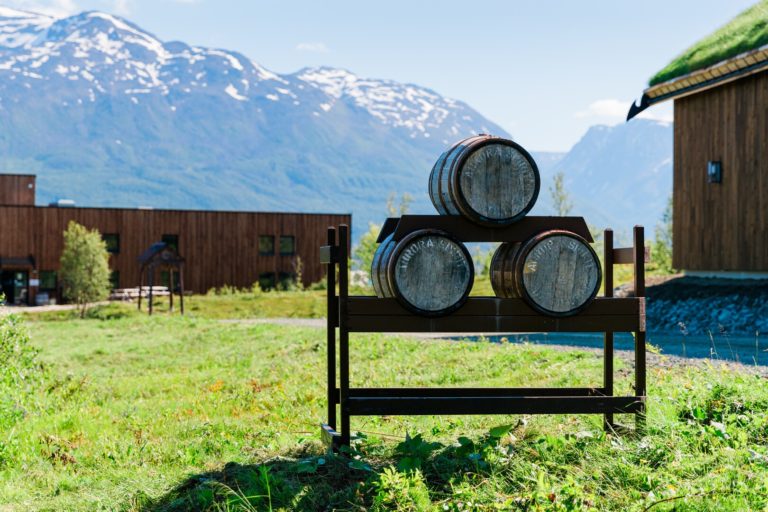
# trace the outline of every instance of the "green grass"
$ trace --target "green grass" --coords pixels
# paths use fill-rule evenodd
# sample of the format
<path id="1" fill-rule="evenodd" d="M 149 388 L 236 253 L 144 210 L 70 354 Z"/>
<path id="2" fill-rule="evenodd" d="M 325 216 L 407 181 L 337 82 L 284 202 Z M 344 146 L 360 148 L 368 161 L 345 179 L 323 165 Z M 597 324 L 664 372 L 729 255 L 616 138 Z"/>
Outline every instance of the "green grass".
<path id="1" fill-rule="evenodd" d="M 202 295 L 185 296 L 185 311 L 188 316 L 196 318 L 219 319 L 280 318 L 324 318 L 326 314 L 326 290 L 310 289 L 299 291 L 272 291 L 266 292 L 247 290 L 226 289 Z M 143 313 L 138 312 L 136 303 L 113 303 L 91 307 L 87 312 L 87 318 L 101 320 L 112 320 L 122 318 L 138 318 L 146 316 L 146 301 L 142 303 Z M 37 312 L 33 309 L 27 312 L 21 311 L 29 321 L 70 321 L 78 318 L 78 312 L 73 310 Z M 488 275 L 476 276 L 470 296 L 495 296 Z M 620 265 L 615 267 L 614 281 L 617 285 L 632 281 L 632 269 L 630 265 Z M 153 302 L 155 311 L 160 314 L 168 313 L 169 302 L 167 298 L 156 298 Z M 373 295 L 373 290 L 369 287 L 355 287 L 350 289 L 351 295 Z M 177 296 L 174 303 L 176 314 L 180 310 Z"/>
<path id="2" fill-rule="evenodd" d="M 227 290 L 222 293 L 212 293 L 185 297 L 185 311 L 187 315 L 196 318 L 220 319 L 277 318 L 324 318 L 326 314 L 326 290 L 307 290 L 301 291 L 275 291 L 263 292 L 248 290 Z M 146 315 L 146 300 L 142 305 L 144 312 L 140 314 L 135 303 L 115 303 L 93 306 L 87 312 L 88 318 L 102 320 L 122 318 L 138 318 Z M 78 312 L 66 310 L 42 312 L 31 311 L 24 314 L 31 321 L 70 321 L 78 318 Z M 471 295 L 494 296 L 488 276 L 477 277 Z M 160 314 L 168 313 L 169 302 L 166 297 L 153 300 L 155 311 Z M 373 295 L 372 288 L 357 287 L 350 290 L 350 294 Z M 177 296 L 174 300 L 175 311 L 179 312 L 179 302 Z"/>
<path id="3" fill-rule="evenodd" d="M 686 50 L 669 64 L 650 79 L 649 84 L 651 86 L 709 66 L 744 52 L 758 48 L 768 44 L 768 0 L 762 0 L 740 14 L 721 28 L 698 42 Z"/>
<path id="4" fill-rule="evenodd" d="M 324 335 L 323 330 L 223 322 L 214 319 L 117 315 L 119 318 L 33 322 L 27 326 L 45 369 L 28 391 L 0 419 L 0 511 L 53 510 L 117 510 L 138 511 L 217 510 L 645 510 L 761 510 L 768 506 L 768 382 L 761 378 L 714 367 L 702 369 L 649 368 L 650 398 L 647 436 L 603 435 L 598 416 L 370 417 L 353 419 L 352 428 L 362 433 L 352 453 L 329 457 L 318 440 L 318 424 L 324 417 Z M 592 352 L 558 350 L 544 346 L 418 340 L 377 335 L 352 336 L 352 381 L 357 386 L 558 386 L 600 384 L 601 359 Z M 630 371 L 618 360 L 619 391 L 630 392 Z"/>

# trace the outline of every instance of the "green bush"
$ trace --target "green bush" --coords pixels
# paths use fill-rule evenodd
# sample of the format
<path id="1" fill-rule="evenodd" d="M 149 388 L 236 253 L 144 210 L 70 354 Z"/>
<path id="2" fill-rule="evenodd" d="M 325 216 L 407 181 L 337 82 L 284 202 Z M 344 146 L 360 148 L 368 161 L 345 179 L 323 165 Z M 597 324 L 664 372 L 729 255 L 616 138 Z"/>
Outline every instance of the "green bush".
<path id="1" fill-rule="evenodd" d="M 28 415 L 35 402 L 31 398 L 43 383 L 44 368 L 38 359 L 38 352 L 30 343 L 29 337 L 20 317 L 14 314 L 0 315 L 0 435 L 0 469 L 16 459 L 18 440 L 14 434 L 13 426 Z"/>

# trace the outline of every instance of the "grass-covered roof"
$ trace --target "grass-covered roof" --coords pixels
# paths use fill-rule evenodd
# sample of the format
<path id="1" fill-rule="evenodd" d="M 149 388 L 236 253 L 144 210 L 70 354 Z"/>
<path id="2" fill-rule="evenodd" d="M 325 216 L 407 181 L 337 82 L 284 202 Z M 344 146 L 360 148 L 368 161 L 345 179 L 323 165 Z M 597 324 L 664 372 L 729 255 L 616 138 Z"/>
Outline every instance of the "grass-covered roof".
<path id="1" fill-rule="evenodd" d="M 730 58 L 747 51 L 759 48 L 768 44 L 768 0 L 760 0 L 759 2 L 743 12 L 719 29 L 690 47 L 649 80 L 649 87 L 670 80 Z"/>

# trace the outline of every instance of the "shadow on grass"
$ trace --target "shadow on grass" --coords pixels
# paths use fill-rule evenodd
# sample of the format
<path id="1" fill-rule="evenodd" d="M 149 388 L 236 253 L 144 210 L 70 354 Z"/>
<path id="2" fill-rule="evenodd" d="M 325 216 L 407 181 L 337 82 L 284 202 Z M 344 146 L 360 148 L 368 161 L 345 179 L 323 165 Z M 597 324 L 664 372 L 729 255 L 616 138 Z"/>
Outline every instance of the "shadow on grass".
<path id="1" fill-rule="evenodd" d="M 430 498 L 448 493 L 452 484 L 473 467 L 466 457 L 457 457 L 456 449 L 436 443 L 426 443 L 418 436 L 408 445 L 401 442 L 394 455 L 390 451 L 385 457 L 380 448 L 371 445 L 364 455 L 356 451 L 352 453 L 319 455 L 321 449 L 316 445 L 259 463 L 243 465 L 231 461 L 219 470 L 192 475 L 164 496 L 156 500 L 147 501 L 133 508 L 144 512 L 295 510 L 303 511 L 388 509 L 393 505 L 407 504 L 419 510 L 430 505 Z M 419 467 L 419 472 L 408 471 Z"/>
<path id="2" fill-rule="evenodd" d="M 356 489 L 371 476 L 367 472 L 349 468 L 346 460 L 339 457 L 315 457 L 292 460 L 275 459 L 259 464 L 242 465 L 232 462 L 228 463 L 220 470 L 197 474 L 189 477 L 165 496 L 140 508 L 144 512 L 204 511 L 210 510 L 257 511 L 277 509 L 298 510 L 320 510 L 347 509 L 354 503 L 362 503 L 361 496 L 356 495 Z"/>

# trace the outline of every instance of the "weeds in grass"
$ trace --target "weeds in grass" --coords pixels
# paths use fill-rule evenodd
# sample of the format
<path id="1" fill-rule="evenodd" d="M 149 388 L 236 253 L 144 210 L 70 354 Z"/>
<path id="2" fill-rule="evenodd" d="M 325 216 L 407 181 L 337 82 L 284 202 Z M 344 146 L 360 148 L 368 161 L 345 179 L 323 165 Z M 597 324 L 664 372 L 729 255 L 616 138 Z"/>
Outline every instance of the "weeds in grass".
<path id="1" fill-rule="evenodd" d="M 313 432 L 324 413 L 324 353 L 316 351 L 321 331 L 277 326 L 224 323 L 205 319 L 139 315 L 107 320 L 33 323 L 29 327 L 33 345 L 39 348 L 33 367 L 43 361 L 45 370 L 21 404 L 24 413 L 0 427 L 0 450 L 6 461 L 0 473 L 0 500 L 8 510 L 127 510 L 132 512 L 294 510 L 707 510 L 762 510 L 768 503 L 768 380 L 722 368 L 715 362 L 706 368 L 649 367 L 649 414 L 645 436 L 605 434 L 597 416 L 389 417 L 354 418 L 353 428 L 362 430 L 351 449 L 333 456 L 305 432 Z M 573 386 L 599 382 L 602 360 L 593 354 L 528 344 L 428 341 L 377 335 L 352 336 L 355 385 L 396 386 Z M 632 380 L 622 359 L 617 359 L 616 393 L 630 393 Z"/>

